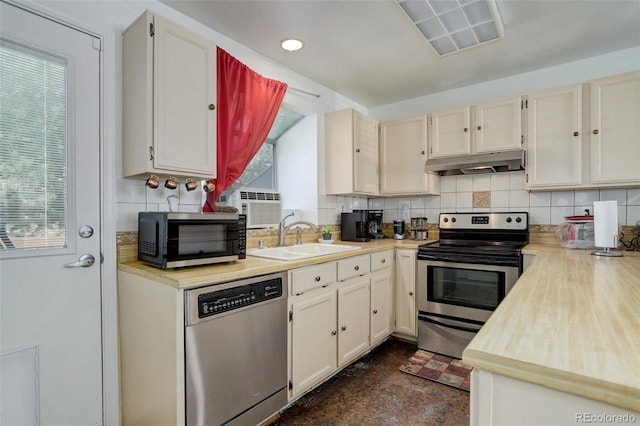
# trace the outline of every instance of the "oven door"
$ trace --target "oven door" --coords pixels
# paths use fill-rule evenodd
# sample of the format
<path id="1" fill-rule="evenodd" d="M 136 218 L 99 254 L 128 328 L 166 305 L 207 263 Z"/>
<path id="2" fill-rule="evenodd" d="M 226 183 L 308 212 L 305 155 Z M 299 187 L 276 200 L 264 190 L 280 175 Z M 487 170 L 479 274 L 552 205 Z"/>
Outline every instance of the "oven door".
<path id="1" fill-rule="evenodd" d="M 417 307 L 419 312 L 439 315 L 444 318 L 449 317 L 482 322 L 486 321 L 517 280 L 519 275 L 519 269 L 517 265 L 512 266 L 479 264 L 432 260 L 418 260 L 417 289 Z"/>

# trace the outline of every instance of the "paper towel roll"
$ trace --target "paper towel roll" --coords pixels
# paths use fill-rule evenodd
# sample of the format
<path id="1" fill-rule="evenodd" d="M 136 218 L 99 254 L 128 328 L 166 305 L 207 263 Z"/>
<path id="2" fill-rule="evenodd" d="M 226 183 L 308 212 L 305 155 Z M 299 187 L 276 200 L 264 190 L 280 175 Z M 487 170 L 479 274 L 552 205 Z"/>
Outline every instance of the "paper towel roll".
<path id="1" fill-rule="evenodd" d="M 603 247 L 616 248 L 618 245 L 618 228 L 617 201 L 594 201 L 594 227 L 595 247 Z"/>

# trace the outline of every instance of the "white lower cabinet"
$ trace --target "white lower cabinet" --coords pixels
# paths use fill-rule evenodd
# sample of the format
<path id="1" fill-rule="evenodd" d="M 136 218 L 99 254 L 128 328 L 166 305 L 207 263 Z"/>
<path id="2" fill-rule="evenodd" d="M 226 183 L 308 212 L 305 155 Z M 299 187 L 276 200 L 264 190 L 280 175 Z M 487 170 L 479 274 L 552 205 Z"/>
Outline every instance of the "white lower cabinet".
<path id="1" fill-rule="evenodd" d="M 396 249 L 395 290 L 395 332 L 412 337 L 417 337 L 416 318 L 417 316 L 415 294 L 416 278 L 416 250 L 410 249 Z"/>
<path id="2" fill-rule="evenodd" d="M 532 383 L 504 376 L 475 368 L 471 374 L 470 413 L 470 426 L 531 425 L 570 425 L 583 423 L 620 424 L 636 423 L 640 413 L 602 402 Z"/>
<path id="3" fill-rule="evenodd" d="M 394 311 L 393 307 L 394 295 L 393 293 L 394 285 L 393 275 L 394 267 L 393 263 L 395 250 L 388 250 L 371 254 L 371 263 L 370 298 L 371 302 L 370 311 L 370 337 L 371 345 L 373 346 L 379 343 L 389 336 L 393 331 L 393 315 Z"/>
<path id="4" fill-rule="evenodd" d="M 370 345 L 369 338 L 369 327 L 370 288 L 369 275 L 353 278 L 338 285 L 338 367 L 343 367 L 368 349 Z"/>
<path id="5" fill-rule="evenodd" d="M 352 257 L 346 259 L 289 271 L 289 283 L 291 287 L 289 302 L 289 343 L 290 399 L 296 398 L 360 356 L 391 334 L 393 283 L 392 279 L 393 261 L 393 249 L 382 252 Z"/>
<path id="6" fill-rule="evenodd" d="M 390 267 L 382 271 L 372 273 L 370 284 L 371 314 L 370 321 L 370 336 L 371 344 L 374 345 L 382 341 L 392 333 L 393 305 L 393 291 L 392 268 Z"/>
<path id="7" fill-rule="evenodd" d="M 333 285 L 317 291 L 308 295 L 294 296 L 290 305 L 291 332 L 290 336 L 291 348 L 290 388 L 291 394 L 295 396 L 303 392 L 333 373 L 337 367 L 336 353 L 337 349 L 337 296 L 335 283 Z"/>

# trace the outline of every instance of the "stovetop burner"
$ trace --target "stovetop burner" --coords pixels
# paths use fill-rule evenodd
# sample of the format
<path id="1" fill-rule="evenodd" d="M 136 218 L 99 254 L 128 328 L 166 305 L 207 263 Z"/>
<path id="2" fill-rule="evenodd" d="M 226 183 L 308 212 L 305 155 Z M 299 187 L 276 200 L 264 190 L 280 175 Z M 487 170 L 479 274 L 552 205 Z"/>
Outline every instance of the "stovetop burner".
<path id="1" fill-rule="evenodd" d="M 528 212 L 501 212 L 499 213 L 441 213 L 439 223 L 440 239 L 435 242 L 424 244 L 419 247 L 418 253 L 453 253 L 492 256 L 520 256 L 520 250 L 529 242 L 528 221 Z"/>

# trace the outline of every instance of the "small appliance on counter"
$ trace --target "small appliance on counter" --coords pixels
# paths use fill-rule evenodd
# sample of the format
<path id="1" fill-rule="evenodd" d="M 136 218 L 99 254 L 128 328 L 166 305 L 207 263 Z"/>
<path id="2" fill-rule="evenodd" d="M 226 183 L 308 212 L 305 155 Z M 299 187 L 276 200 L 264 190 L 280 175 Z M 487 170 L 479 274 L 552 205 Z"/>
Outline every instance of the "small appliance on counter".
<path id="1" fill-rule="evenodd" d="M 353 210 L 353 212 L 345 212 L 341 213 L 341 241 L 366 242 L 370 241 L 369 234 L 369 210 Z"/>
<path id="2" fill-rule="evenodd" d="M 429 220 L 425 217 L 415 217 L 411 219 L 411 228 L 410 232 L 412 240 L 428 240 L 428 235 L 427 222 Z"/>
<path id="3" fill-rule="evenodd" d="M 382 232 L 383 214 L 383 210 L 369 210 L 369 237 L 372 239 L 381 239 L 386 238 Z"/>
<path id="4" fill-rule="evenodd" d="M 585 209 L 585 215 L 567 216 L 565 218 L 566 222 L 560 225 L 556 231 L 560 238 L 562 247 L 573 249 L 595 249 L 594 230 L 594 216 L 590 214 L 589 209 Z"/>
<path id="5" fill-rule="evenodd" d="M 404 239 L 405 225 L 404 221 L 402 220 L 394 220 L 393 227 L 394 231 L 393 235 L 393 239 L 400 240 Z"/>
<path id="6" fill-rule="evenodd" d="M 231 213 L 209 213 L 205 214 L 191 213 L 156 212 L 138 212 L 138 260 L 162 269 L 237 261 L 246 257 L 246 215 Z"/>

